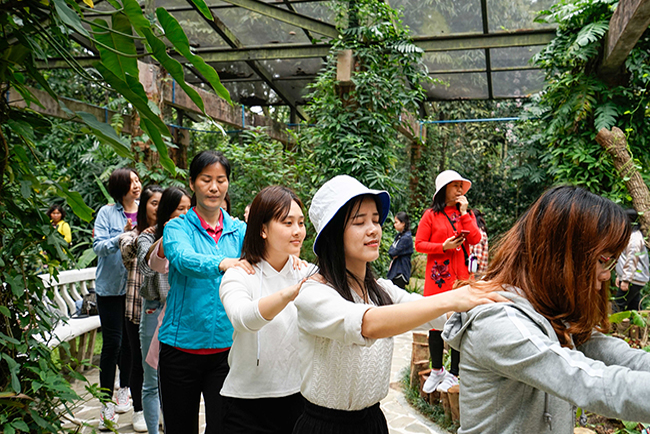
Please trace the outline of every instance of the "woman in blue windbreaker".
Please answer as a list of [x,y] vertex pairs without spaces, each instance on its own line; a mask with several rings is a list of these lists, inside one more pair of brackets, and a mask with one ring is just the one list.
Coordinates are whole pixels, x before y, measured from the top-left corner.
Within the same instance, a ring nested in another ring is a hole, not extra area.
[[205,434],[220,433],[223,418],[220,391],[228,372],[228,356],[232,341],[233,330],[219,297],[219,288],[223,274],[230,267],[239,266],[254,274],[253,269],[247,261],[239,259],[246,230],[245,223],[233,219],[222,207],[229,187],[230,163],[221,152],[203,151],[195,156],[190,166],[190,187],[194,194],[195,206],[185,215],[169,221],[164,230],[162,247],[169,262],[169,290],[164,318],[160,331],[159,378],[161,402],[166,434],[198,434],[198,417],[201,394],[205,403],[206,425]]

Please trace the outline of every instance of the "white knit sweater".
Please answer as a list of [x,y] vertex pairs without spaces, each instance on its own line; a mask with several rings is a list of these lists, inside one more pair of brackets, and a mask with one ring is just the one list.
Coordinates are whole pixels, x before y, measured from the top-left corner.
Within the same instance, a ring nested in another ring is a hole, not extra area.
[[[393,338],[373,339],[364,338],[361,333],[362,320],[365,313],[373,305],[364,303],[358,295],[353,291],[354,303],[345,300],[330,286],[310,280],[303,285],[300,293],[295,302],[298,312],[298,327],[300,331],[300,354],[302,379],[301,392],[306,399],[315,404],[328,408],[351,411],[358,410],[374,405],[386,396],[389,388],[393,343]],[[379,279],[378,283],[390,296],[394,304],[419,300],[423,296],[408,293],[387,280]],[[442,330],[446,319],[444,315],[418,328]]]
[[300,364],[298,356],[298,331],[296,321],[297,314],[294,304],[290,303],[271,321],[264,319],[259,311],[259,299],[299,282],[303,277],[313,274],[313,266],[304,266],[299,270],[293,270],[293,261],[291,257],[279,273],[266,260],[254,265],[256,273],[251,276],[240,268],[234,267],[226,271],[220,287],[220,297],[234,329],[232,345],[229,356],[230,370],[221,391],[222,396],[250,399],[280,397],[288,396],[300,392]]

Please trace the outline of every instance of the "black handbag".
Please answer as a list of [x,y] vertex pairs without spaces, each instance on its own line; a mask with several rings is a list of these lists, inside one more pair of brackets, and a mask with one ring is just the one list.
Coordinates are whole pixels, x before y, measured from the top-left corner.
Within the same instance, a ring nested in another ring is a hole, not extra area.
[[97,303],[96,296],[96,292],[90,292],[84,295],[83,295],[81,311],[81,315],[85,315],[89,316],[98,315]]

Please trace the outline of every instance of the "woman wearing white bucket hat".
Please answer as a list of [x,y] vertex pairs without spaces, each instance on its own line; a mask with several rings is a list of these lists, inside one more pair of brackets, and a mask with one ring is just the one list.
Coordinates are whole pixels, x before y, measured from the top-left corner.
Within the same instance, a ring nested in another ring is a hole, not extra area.
[[[469,246],[480,242],[481,235],[474,216],[468,212],[468,202],[465,196],[472,183],[453,170],[445,170],[436,177],[436,189],[431,207],[425,211],[420,221],[416,235],[415,248],[418,252],[427,254],[424,295],[429,296],[451,290],[456,279],[467,280],[469,276],[467,261]],[[450,373],[443,368],[443,355],[444,343],[441,336],[441,328],[429,331],[429,347],[432,363],[432,371],[423,387],[423,392],[430,393],[437,389],[445,392],[458,382],[459,353],[452,349]]]
[[383,223],[388,213],[390,200],[387,192],[368,189],[352,177],[341,175],[332,179],[322,186],[313,198],[309,214],[317,232],[314,251],[318,257],[319,273],[304,283],[295,303],[298,313],[302,383],[301,392],[306,399],[305,411],[296,424],[293,433],[388,433],[386,421],[378,404],[388,393],[393,345],[392,337],[419,326],[442,328],[448,311],[465,311],[477,305],[505,300],[494,293],[471,291],[464,288],[424,299],[417,294],[409,294],[388,280],[374,278],[370,263],[378,258]]

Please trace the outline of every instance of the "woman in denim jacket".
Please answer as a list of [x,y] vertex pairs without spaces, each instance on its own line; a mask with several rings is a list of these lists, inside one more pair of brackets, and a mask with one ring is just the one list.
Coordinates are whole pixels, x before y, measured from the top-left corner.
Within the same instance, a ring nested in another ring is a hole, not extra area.
[[[98,311],[102,328],[103,342],[100,361],[100,387],[107,390],[105,398],[112,401],[115,376],[115,368],[118,363],[121,348],[128,353],[128,344],[123,344],[123,331],[124,325],[127,272],[122,260],[119,244],[120,236],[123,232],[132,230],[137,223],[137,211],[141,188],[139,176],[132,168],[123,168],[114,170],[108,179],[108,192],[116,203],[103,206],[99,211],[96,218],[94,228],[93,250],[98,257],[95,285]],[[129,410],[128,390],[129,362],[125,357],[124,364],[120,360],[120,388],[114,399],[122,411]],[[115,406],[110,402],[102,405],[99,427],[100,431],[118,423]]]

